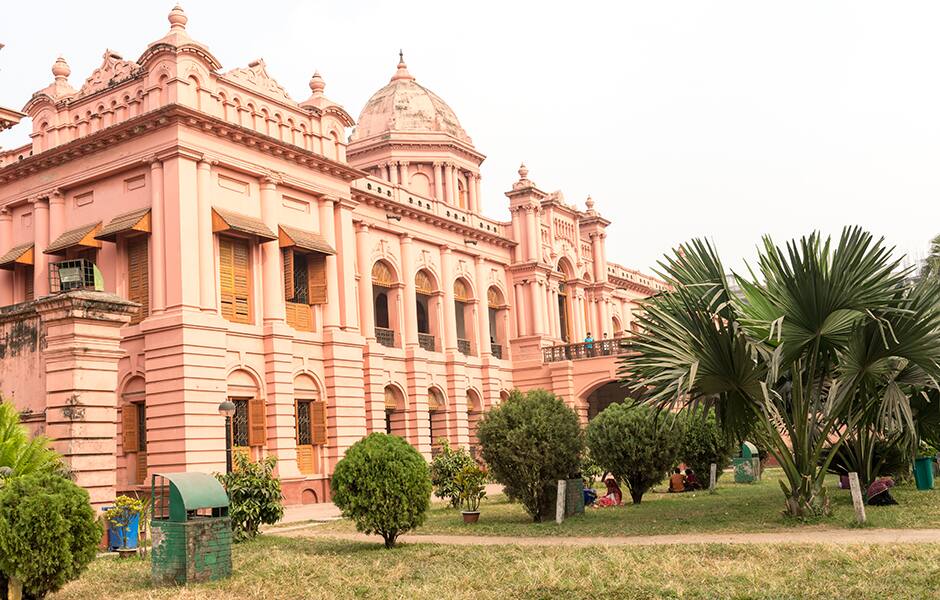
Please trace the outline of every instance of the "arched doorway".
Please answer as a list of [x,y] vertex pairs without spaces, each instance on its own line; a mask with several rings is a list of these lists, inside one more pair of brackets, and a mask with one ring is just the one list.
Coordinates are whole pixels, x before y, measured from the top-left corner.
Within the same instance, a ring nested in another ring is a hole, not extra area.
[[[508,309],[501,291],[496,286],[491,286],[487,292],[489,332],[489,341],[491,354],[498,359],[503,359],[506,355],[508,334],[507,330],[508,318]],[[487,343],[485,339],[480,343]]]
[[375,263],[372,270],[373,303],[376,339],[380,344],[391,347],[396,346],[396,337],[395,333],[397,322],[397,317],[392,309],[393,304],[392,300],[397,292],[397,279],[391,266],[384,259]]
[[418,330],[418,341],[421,348],[432,352],[437,350],[437,343],[440,338],[438,315],[440,311],[440,298],[441,294],[430,272],[425,269],[420,269],[415,276],[416,302],[416,311]]
[[436,387],[432,387],[428,389],[428,415],[429,433],[431,442],[432,456],[434,456],[440,451],[442,439],[448,439],[448,433],[446,407],[443,393]]
[[470,285],[465,279],[459,278],[454,283],[454,291],[455,314],[458,350],[465,355],[475,354],[472,349],[473,345],[472,341],[473,325],[472,296],[470,290]]
[[393,385],[389,385],[384,388],[385,404],[385,433],[389,435],[395,435],[407,439],[406,413],[404,396],[399,388]]
[[629,390],[623,386],[622,381],[611,381],[594,390],[587,398],[587,416],[588,420],[592,419],[609,406],[616,403],[621,403],[629,399],[631,402]]
[[570,343],[571,338],[568,315],[569,317],[568,302],[567,287],[565,283],[561,282],[558,286],[558,310],[560,338],[565,343]]
[[145,396],[145,379],[140,376],[133,376],[125,383],[121,396],[121,431],[122,448],[125,458],[126,481],[128,485],[138,485],[146,482],[148,465],[147,460],[147,424]]

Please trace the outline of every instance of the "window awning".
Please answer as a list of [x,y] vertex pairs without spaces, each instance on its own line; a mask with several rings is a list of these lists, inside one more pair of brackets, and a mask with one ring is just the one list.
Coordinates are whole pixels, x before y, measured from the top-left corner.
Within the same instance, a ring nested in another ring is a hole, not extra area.
[[61,235],[44,250],[44,254],[63,254],[67,250],[74,247],[89,248],[101,248],[102,244],[94,237],[99,233],[102,222],[98,221],[66,232]]
[[230,231],[246,234],[257,237],[260,241],[264,242],[278,240],[278,238],[261,220],[251,217],[218,208],[212,208],[212,227],[213,233],[218,233]]
[[25,265],[34,265],[34,244],[30,242],[16,246],[0,257],[0,269],[12,270],[16,264]]
[[94,239],[105,241],[116,242],[118,234],[138,232],[145,233],[150,233],[151,229],[151,225],[150,208],[144,208],[117,216],[101,229]]
[[337,253],[320,234],[294,228],[289,226],[279,225],[279,244],[281,248],[295,248],[299,250],[331,255],[335,255]]

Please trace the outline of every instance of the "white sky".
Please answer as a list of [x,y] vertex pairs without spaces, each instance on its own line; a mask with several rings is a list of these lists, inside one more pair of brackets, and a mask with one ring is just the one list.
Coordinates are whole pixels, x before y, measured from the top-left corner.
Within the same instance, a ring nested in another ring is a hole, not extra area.
[[[190,35],[210,48],[227,70],[263,56],[270,72],[298,101],[309,96],[307,81],[316,68],[326,80],[326,94],[356,117],[366,100],[392,76],[401,46],[412,74],[451,105],[479,150],[489,156],[483,165],[484,211],[493,218],[508,219],[504,191],[509,189],[521,159],[544,191],[562,190],[569,203],[593,195],[597,209],[610,220],[607,257],[628,266],[647,269],[669,248],[695,235],[713,238],[726,262],[737,267],[742,257],[752,258],[761,234],[770,233],[781,241],[817,228],[837,234],[844,224],[860,224],[915,256],[924,254],[928,239],[940,232],[940,34],[940,2],[787,1],[553,2],[324,2],[183,0]],[[168,30],[167,16],[172,0],[18,3],[13,19],[0,21],[0,105],[21,109],[32,93],[51,82],[50,67],[60,52],[72,67],[71,84],[77,88],[98,64],[106,46],[133,60]],[[21,127],[0,134],[0,145],[8,148],[28,140]]]

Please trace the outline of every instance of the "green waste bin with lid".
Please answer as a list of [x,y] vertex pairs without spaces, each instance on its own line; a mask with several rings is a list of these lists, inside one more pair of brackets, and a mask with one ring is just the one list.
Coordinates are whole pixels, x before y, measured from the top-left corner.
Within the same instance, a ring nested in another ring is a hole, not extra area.
[[760,479],[760,460],[758,454],[758,449],[751,443],[746,441],[741,444],[739,456],[733,459],[734,477],[736,483],[752,483]]
[[922,456],[915,459],[914,464],[914,473],[916,486],[918,490],[932,490],[934,487],[934,479],[933,464],[936,460],[936,456]]
[[194,472],[153,474],[151,484],[152,530],[151,572],[154,584],[182,584],[228,578],[232,572],[231,553],[232,535],[228,496],[219,481],[209,474]]

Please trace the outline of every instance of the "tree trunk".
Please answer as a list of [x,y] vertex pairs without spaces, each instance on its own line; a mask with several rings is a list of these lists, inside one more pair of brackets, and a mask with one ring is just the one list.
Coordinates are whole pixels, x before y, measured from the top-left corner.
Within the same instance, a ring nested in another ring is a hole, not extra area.
[[791,490],[787,490],[781,481],[785,494],[785,509],[784,514],[791,517],[804,518],[827,516],[831,515],[831,506],[825,489],[822,485],[817,488],[810,477],[804,477],[799,486],[794,486]]
[[22,583],[16,579],[11,577],[8,581],[8,594],[9,600],[22,600],[22,592],[23,590]]
[[643,493],[642,491],[637,491],[631,490],[630,493],[632,500],[633,504],[639,505],[642,499]]
[[395,547],[398,533],[397,531],[391,531],[387,532],[381,532],[384,540],[384,547],[387,549],[391,549]]

